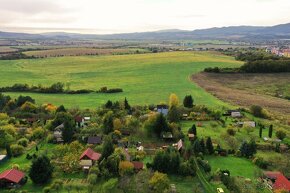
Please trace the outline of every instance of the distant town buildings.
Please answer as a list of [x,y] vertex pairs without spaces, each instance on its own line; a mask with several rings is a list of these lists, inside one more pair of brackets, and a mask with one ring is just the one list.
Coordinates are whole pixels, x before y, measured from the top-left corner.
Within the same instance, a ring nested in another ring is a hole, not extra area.
[[272,47],[267,47],[266,50],[266,52],[274,54],[278,56],[290,57],[290,48],[284,49],[286,48]]

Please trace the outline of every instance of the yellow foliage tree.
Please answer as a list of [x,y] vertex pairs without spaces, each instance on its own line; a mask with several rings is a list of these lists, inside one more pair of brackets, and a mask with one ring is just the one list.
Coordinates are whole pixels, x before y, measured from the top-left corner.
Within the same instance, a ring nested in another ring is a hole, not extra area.
[[179,104],[179,100],[176,94],[172,93],[169,98],[169,105],[170,107],[175,106],[176,108]]
[[169,180],[167,176],[168,175],[163,173],[157,172],[156,171],[149,181],[149,184],[151,188],[152,188],[155,193],[162,193],[167,192],[165,191],[169,189]]
[[120,130],[122,127],[122,123],[120,119],[116,118],[115,120],[114,118],[113,124],[114,130]]
[[122,176],[128,174],[132,174],[133,172],[134,166],[131,162],[127,161],[121,161],[119,164],[119,174]]

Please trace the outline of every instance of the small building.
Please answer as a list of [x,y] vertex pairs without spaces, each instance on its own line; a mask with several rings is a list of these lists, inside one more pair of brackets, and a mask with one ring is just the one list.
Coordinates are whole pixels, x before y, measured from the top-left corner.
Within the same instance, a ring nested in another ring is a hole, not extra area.
[[256,123],[253,121],[244,121],[243,123],[243,127],[256,127]]
[[0,187],[7,187],[11,188],[18,187],[26,182],[25,174],[22,172],[18,170],[14,169],[9,169],[11,170],[7,170],[1,173],[0,174]]
[[102,137],[98,136],[92,136],[88,137],[87,143],[89,144],[98,145],[102,144]]
[[287,190],[289,193],[290,191],[290,181],[283,175],[278,175],[276,180],[275,181],[275,182],[272,187],[275,190],[282,190],[280,189]]
[[144,167],[144,166],[143,162],[135,161],[130,162],[134,165],[134,169],[135,171],[139,171],[143,169]]
[[137,151],[144,151],[144,147],[143,146],[139,146],[138,148],[137,146]]
[[53,135],[56,142],[57,143],[63,143],[62,129],[64,128],[64,124],[62,124],[58,126],[54,129]]
[[173,134],[170,132],[163,132],[162,134],[162,138],[165,140],[172,140],[173,138]]
[[182,150],[183,146],[183,143],[181,139],[175,144],[173,144],[174,148],[175,146],[178,151]]
[[166,116],[167,116],[169,108],[167,105],[157,105],[157,112],[158,112]]
[[100,159],[101,155],[101,154],[98,153],[93,151],[91,148],[89,148],[85,150],[80,157],[80,160],[92,160],[94,163],[94,161],[98,161]]
[[85,170],[89,170],[91,168],[93,164],[92,160],[80,160],[80,164],[83,169]]
[[231,117],[236,118],[241,118],[242,116],[241,112],[237,111],[233,111],[232,113],[231,111]]
[[75,116],[74,118],[76,125],[77,128],[80,128],[84,126],[85,121],[83,117],[79,116]]

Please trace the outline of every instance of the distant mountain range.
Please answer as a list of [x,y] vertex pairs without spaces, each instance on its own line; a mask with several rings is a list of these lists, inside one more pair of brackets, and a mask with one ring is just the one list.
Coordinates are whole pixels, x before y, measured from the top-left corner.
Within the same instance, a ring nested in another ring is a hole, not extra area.
[[213,28],[190,31],[174,29],[164,30],[151,32],[129,33],[114,34],[104,35],[84,34],[57,32],[37,34],[18,33],[6,32],[0,32],[0,38],[23,39],[93,39],[114,40],[118,39],[129,40],[188,40],[209,39],[248,40],[279,39],[290,39],[290,23],[268,27],[252,26],[235,26],[216,28],[218,27]]

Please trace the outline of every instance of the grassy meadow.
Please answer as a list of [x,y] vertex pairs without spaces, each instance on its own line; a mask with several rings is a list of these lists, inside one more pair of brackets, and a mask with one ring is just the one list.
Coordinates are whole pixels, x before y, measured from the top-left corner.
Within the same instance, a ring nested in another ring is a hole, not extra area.
[[196,103],[209,105],[213,107],[220,106],[226,106],[227,104],[217,99],[190,81],[190,75],[201,71],[207,67],[236,67],[242,64],[233,58],[213,52],[167,52],[165,53],[129,55],[89,56],[63,57],[39,59],[0,61],[0,86],[10,86],[16,83],[26,83],[30,85],[36,85],[41,84],[47,86],[57,82],[65,82],[66,88],[75,89],[90,89],[97,90],[101,87],[106,86],[109,88],[122,88],[125,92],[116,94],[101,94],[97,93],[73,95],[61,94],[16,93],[6,93],[13,97],[21,95],[29,95],[36,99],[39,104],[46,103],[51,103],[57,105],[63,104],[68,107],[93,108],[105,103],[108,100],[123,100],[126,96],[131,104],[141,104],[139,105],[167,102],[170,94],[175,93],[182,99],[187,94],[191,94],[195,100]]

